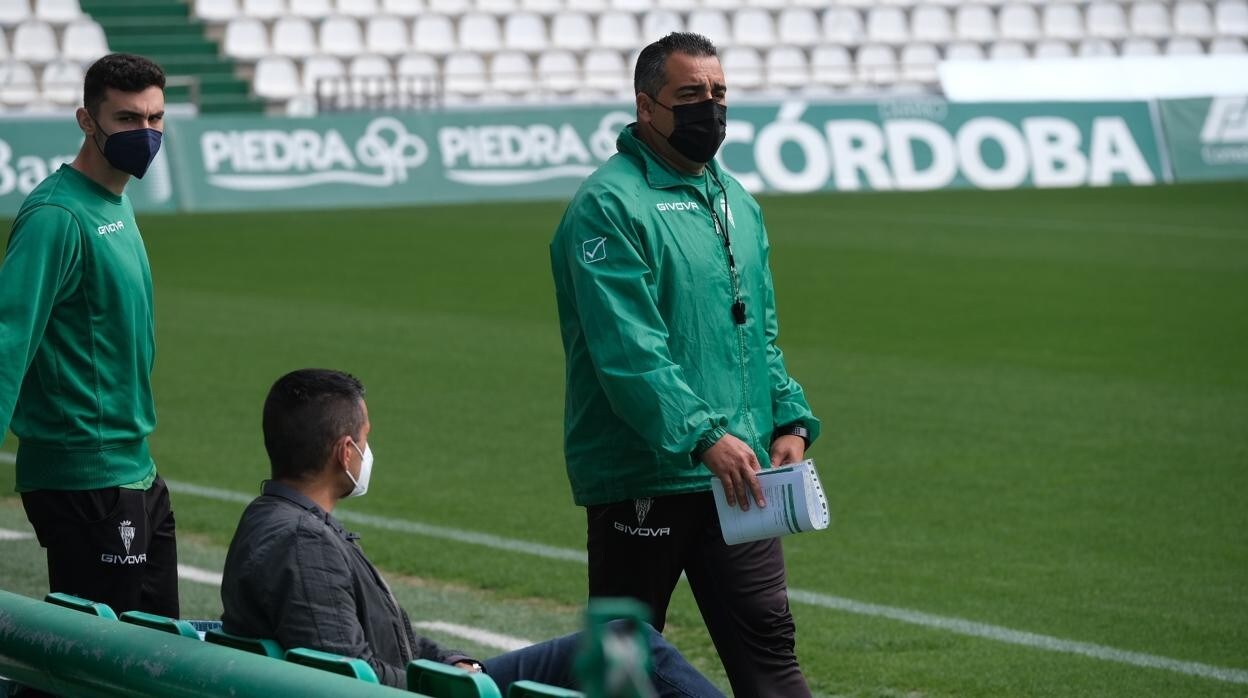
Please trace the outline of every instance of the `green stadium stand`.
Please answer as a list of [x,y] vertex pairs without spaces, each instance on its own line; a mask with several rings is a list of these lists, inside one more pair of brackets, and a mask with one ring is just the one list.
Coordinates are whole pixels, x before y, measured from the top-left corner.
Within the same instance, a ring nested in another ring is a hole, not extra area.
[[286,651],[285,659],[290,662],[354,678],[366,682],[376,684],[380,683],[374,671],[364,660],[306,648],[297,648]]
[[[110,50],[144,55],[158,62],[174,82],[166,88],[166,98],[169,103],[195,101],[201,113],[263,113],[265,104],[251,95],[250,82],[236,76],[234,61],[221,55],[217,42],[206,38],[204,24],[190,13],[190,4],[182,0],[80,0],[81,8],[104,28]],[[188,78],[199,86],[197,100],[193,88],[176,78]]]
[[502,698],[501,693],[492,679],[484,673],[472,672],[457,667],[424,659],[410,661],[407,667],[407,681],[409,690],[419,692],[437,698]]
[[46,595],[43,601],[56,605],[90,614],[102,618],[116,620],[117,616],[108,605],[88,600],[83,598],[60,592],[54,592]]
[[647,633],[649,609],[637,600],[629,598],[592,598],[586,608],[586,622],[585,637],[575,663],[576,674],[586,694],[600,698],[648,698],[653,695],[650,676],[652,658]]
[[517,681],[510,686],[506,698],[585,698],[585,694],[575,690],[552,686],[530,681]]
[[276,659],[284,659],[285,653],[276,640],[259,638],[251,638],[230,634],[220,629],[211,629],[206,632],[204,641]]
[[168,617],[141,611],[125,611],[120,617],[120,621],[178,635],[191,639],[200,640],[198,632],[190,622],[173,619]]

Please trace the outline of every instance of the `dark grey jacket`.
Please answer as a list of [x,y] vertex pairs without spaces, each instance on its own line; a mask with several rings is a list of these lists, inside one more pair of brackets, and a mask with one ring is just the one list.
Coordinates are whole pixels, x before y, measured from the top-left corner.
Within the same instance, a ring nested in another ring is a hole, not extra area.
[[390,589],[357,544],[359,536],[345,530],[337,520],[304,495],[278,482],[266,481],[261,496],[251,502],[244,511],[228,551],[221,589],[224,631],[241,636],[276,639],[284,649],[304,647],[363,659],[372,667],[383,684],[406,688],[405,667],[409,660],[419,658],[451,663],[469,658],[414,634],[408,616],[399,606]]

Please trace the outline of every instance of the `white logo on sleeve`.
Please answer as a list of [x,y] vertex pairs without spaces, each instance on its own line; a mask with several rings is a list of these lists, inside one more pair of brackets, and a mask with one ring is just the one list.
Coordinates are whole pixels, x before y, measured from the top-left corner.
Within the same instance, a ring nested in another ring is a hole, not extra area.
[[120,231],[125,228],[123,221],[117,221],[115,222],[97,226],[97,234],[102,236],[111,233]]
[[598,262],[606,259],[605,237],[599,237],[583,242],[582,248],[583,260],[586,264]]

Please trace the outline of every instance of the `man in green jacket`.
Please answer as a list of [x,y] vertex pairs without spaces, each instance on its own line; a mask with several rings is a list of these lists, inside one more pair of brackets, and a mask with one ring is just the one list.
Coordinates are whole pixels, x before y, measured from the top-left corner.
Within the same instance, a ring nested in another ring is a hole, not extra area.
[[156,422],[150,380],[154,357],[152,281],[146,252],[125,187],[131,176],[142,177],[159,149],[163,130],[165,74],[154,62],[138,56],[112,53],[93,64],[85,75],[84,104],[75,115],[86,139],[72,163],[64,165],[31,192],[17,214],[0,271],[0,438],[10,426],[20,440],[16,463],[16,488],[47,557],[50,588],[109,604],[118,612],[137,609],[175,617],[179,614],[174,523],[167,488],[157,473],[146,441]]
[[766,506],[755,473],[762,468],[799,461],[820,430],[800,386],[789,376],[776,341],[778,332],[766,234],[757,202],[713,160],[726,132],[725,79],[713,44],[701,35],[674,33],[650,45],[639,55],[635,77],[637,121],[620,132],[615,155],[584,182],[570,203],[550,247],[566,367],[565,458],[576,504],[587,507],[590,596],[635,596],[648,604],[661,631],[671,594],[682,570],[687,576],[736,695],[799,697],[810,693],[796,660],[793,621],[788,604],[783,556],[779,539],[729,546],[724,543],[710,490],[711,477],[718,477],[737,507]]

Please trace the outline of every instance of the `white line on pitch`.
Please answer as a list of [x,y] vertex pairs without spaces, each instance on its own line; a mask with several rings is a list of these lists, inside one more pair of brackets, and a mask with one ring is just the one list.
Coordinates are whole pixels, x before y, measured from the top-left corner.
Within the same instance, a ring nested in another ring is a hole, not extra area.
[[413,623],[414,627],[426,630],[442,632],[474,642],[480,645],[504,651],[511,651],[523,648],[534,644],[532,641],[511,636],[492,632],[477,628],[443,621],[426,621]]
[[[1159,669],[1236,684],[1248,684],[1248,670],[1221,667],[1038,634],[952,617],[940,616],[907,609],[867,603],[836,596],[790,588],[789,595],[794,602],[871,617],[880,617],[902,622],[995,641],[1155,669]],[[581,551],[469,531],[347,511],[341,511],[338,519],[383,529],[472,544],[499,550],[519,552],[542,558],[584,563],[587,555]],[[237,492],[176,481],[166,481],[176,493],[245,504],[253,500],[253,496]],[[12,453],[0,453],[0,462],[14,463]]]
[[35,539],[34,533],[0,528],[0,541],[14,541]]
[[209,585],[221,586],[222,581],[222,575],[216,572],[179,563],[177,567],[179,578],[189,581]]

